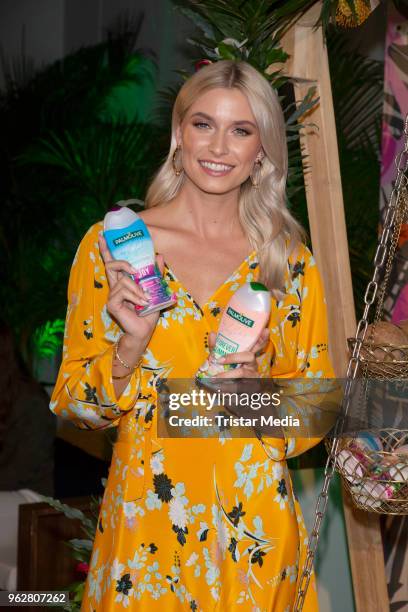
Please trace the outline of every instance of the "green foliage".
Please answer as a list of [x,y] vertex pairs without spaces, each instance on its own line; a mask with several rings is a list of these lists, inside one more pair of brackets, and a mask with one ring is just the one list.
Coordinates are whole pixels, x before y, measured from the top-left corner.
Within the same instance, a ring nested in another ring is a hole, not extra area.
[[[4,92],[0,92],[0,203],[0,318],[8,321],[15,331],[20,351],[30,366],[33,355],[51,355],[61,340],[61,322],[65,314],[67,281],[71,263],[79,241],[89,226],[100,219],[114,202],[134,198],[143,200],[148,181],[164,157],[168,143],[171,109],[178,87],[162,93],[161,107],[149,119],[141,112],[128,113],[129,108],[137,108],[144,86],[149,97],[154,87],[155,67],[150,55],[135,48],[141,25],[140,19],[133,23],[122,21],[103,44],[81,49],[37,73],[25,59],[15,71],[6,67]],[[282,77],[281,68],[287,58],[279,41],[290,25],[315,3],[311,0],[174,0],[174,5],[196,24],[197,34],[190,39],[198,60],[204,56],[213,60],[224,58],[244,59],[258,69],[278,92],[285,110],[289,155],[288,200],[295,215],[307,226],[307,211],[303,186],[302,155],[299,142],[300,119],[318,102],[312,88],[302,102],[295,106],[288,79]],[[369,270],[361,246],[361,224],[365,225],[366,252],[371,253],[376,200],[374,182],[369,179],[378,169],[375,117],[379,116],[380,79],[378,66],[353,58],[342,47],[331,53],[333,84],[353,275],[357,297],[361,294]],[[337,8],[337,1],[323,0],[321,19],[325,27]],[[181,81],[190,75],[185,71],[178,71]]]
[[54,169],[61,179],[60,190],[66,193],[70,200],[75,191],[87,209],[91,208],[94,220],[98,220],[98,216],[103,215],[112,204],[121,199],[142,196],[153,169],[151,164],[153,155],[157,153],[154,136],[156,131],[152,125],[136,123],[126,124],[115,123],[107,124],[100,123],[79,129],[65,130],[61,133],[49,132],[19,158],[21,164],[34,166],[44,166],[49,170]]
[[[272,52],[269,56],[271,39],[278,46],[282,36],[293,24],[297,20],[316,3],[316,0],[201,0],[173,0],[173,4],[204,33],[204,39],[191,39],[209,59],[216,59],[215,49],[220,41],[226,38],[231,38],[237,41],[245,41],[245,48],[249,50],[248,61],[253,64],[266,62],[270,64],[284,60],[279,58]],[[324,32],[334,22],[339,0],[323,0],[319,17],[316,22],[316,26],[322,24]],[[234,43],[230,48],[220,51],[219,55],[226,59],[247,59],[238,53]],[[356,17],[355,0],[345,0],[352,14]],[[235,56],[228,58],[223,52]],[[268,49],[264,49],[264,44]]]
[[348,49],[345,40],[340,34],[331,29],[327,37],[340,162],[352,278],[357,318],[361,316],[364,306],[364,294],[373,271],[373,261],[378,239],[380,174],[380,152],[381,122],[383,102],[383,63],[360,55],[357,51]]
[[140,19],[133,23],[123,21],[109,34],[106,42],[82,49],[35,73],[28,62],[22,62],[18,71],[5,64],[5,88],[0,94],[0,125],[2,136],[0,149],[0,318],[8,322],[14,330],[20,352],[31,368],[33,355],[50,356],[61,342],[62,335],[46,321],[61,321],[65,316],[68,274],[78,243],[90,225],[102,219],[108,208],[118,200],[143,197],[150,175],[159,164],[162,154],[158,128],[145,114],[146,101],[151,98],[154,86],[155,65],[149,53],[135,49],[141,23]]
[[[282,95],[282,87],[288,84],[288,79],[281,74],[282,67],[288,56],[281,46],[281,37],[286,30],[313,2],[302,1],[290,2],[273,2],[262,0],[233,0],[227,2],[223,0],[208,0],[201,2],[186,0],[173,0],[176,7],[197,26],[198,34],[188,40],[191,44],[208,59],[215,61],[223,59],[242,60],[251,64],[267,79],[280,96],[285,113],[286,121],[289,161],[287,194],[289,203],[293,207],[296,194],[304,190],[301,149],[299,139],[300,130],[306,126],[299,120],[313,108],[318,101],[315,95],[315,88],[311,87],[304,99],[295,103],[292,98]],[[307,226],[307,216],[304,212],[305,203],[303,197],[302,208],[297,214]],[[165,92],[167,104],[175,99],[176,90]],[[189,74],[181,73],[181,78],[186,78]],[[197,60],[203,56],[197,55]]]
[[[58,511],[64,514],[67,518],[75,520],[79,520],[81,524],[81,528],[91,541],[93,541],[95,535],[96,529],[96,524],[94,519],[89,518],[80,510],[63,503],[56,499],[49,497],[45,496],[41,496],[43,502],[48,503],[52,507]],[[75,540],[76,543],[81,542],[81,540]],[[78,544],[75,545],[78,547]],[[91,550],[91,547],[88,549]]]
[[34,351],[37,356],[41,358],[48,358],[56,355],[61,345],[64,332],[65,322],[63,319],[57,319],[53,322],[48,321],[43,325],[36,329],[33,335],[33,339]]
[[73,539],[68,542],[68,546],[73,550],[72,554],[73,558],[80,562],[84,562],[88,563],[91,555],[93,545],[93,541],[91,539],[83,540]]
[[[297,0],[295,9],[286,11],[283,2],[268,2],[264,0],[233,0],[229,1],[221,0],[207,0],[203,2],[197,2],[186,0],[174,0],[175,6],[201,30],[202,35],[188,40],[196,47],[200,54],[197,58],[206,57],[213,60],[222,59],[241,59],[247,61],[262,72],[273,63],[286,61],[286,56],[280,45],[280,38],[283,31],[300,14],[303,8],[311,6],[314,2],[303,0]],[[265,73],[266,79],[270,77]]]
[[[65,504],[58,500],[50,497],[42,496],[42,501],[49,504],[52,507],[62,513],[68,518],[74,520],[79,520],[81,524],[81,528],[88,538],[80,539],[76,538],[69,540],[66,544],[72,551],[72,555],[73,559],[79,562],[84,563],[89,567],[92,552],[93,544],[96,532],[99,512],[102,498],[91,498],[91,516],[87,517],[83,512],[78,509]],[[61,608],[69,612],[76,612],[80,610],[85,586],[85,580],[81,580],[68,585],[62,585],[61,591],[67,589],[70,595],[70,601]],[[106,486],[106,479],[102,479],[103,486]]]

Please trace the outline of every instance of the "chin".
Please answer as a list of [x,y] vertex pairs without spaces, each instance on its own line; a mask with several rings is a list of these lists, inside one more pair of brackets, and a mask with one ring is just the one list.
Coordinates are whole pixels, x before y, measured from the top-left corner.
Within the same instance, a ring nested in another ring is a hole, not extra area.
[[222,194],[230,192],[239,189],[242,183],[237,183],[236,178],[233,183],[229,180],[222,180],[222,178],[214,177],[205,178],[204,181],[202,176],[198,177],[190,176],[189,179],[195,186],[205,193]]
[[215,185],[211,182],[204,183],[199,183],[201,184],[195,183],[200,189],[202,191],[209,194],[222,195],[236,190],[240,188],[240,185]]

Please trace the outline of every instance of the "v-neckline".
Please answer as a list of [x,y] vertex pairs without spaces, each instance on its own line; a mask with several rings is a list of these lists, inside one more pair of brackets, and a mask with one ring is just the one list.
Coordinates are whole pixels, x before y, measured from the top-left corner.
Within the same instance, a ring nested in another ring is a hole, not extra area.
[[164,261],[164,265],[167,270],[171,275],[174,281],[183,289],[187,296],[191,299],[193,303],[199,310],[203,314],[205,308],[210,302],[214,301],[214,299],[218,294],[233,278],[237,273],[239,273],[243,266],[251,260],[254,255],[256,255],[256,250],[252,250],[248,255],[224,281],[207,299],[203,305],[201,305],[197,302],[192,294],[188,289],[178,278],[171,267],[168,266],[166,261]]

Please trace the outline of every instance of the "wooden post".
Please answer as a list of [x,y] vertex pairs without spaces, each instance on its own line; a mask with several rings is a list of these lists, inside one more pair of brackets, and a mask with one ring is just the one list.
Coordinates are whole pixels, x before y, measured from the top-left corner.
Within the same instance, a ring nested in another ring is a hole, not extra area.
[[[318,126],[304,129],[302,140],[302,145],[307,156],[307,168],[305,172],[306,193],[313,251],[324,282],[328,313],[332,363],[338,377],[345,376],[348,361],[347,346],[347,337],[354,336],[356,325],[339,162],[328,58],[321,27],[315,28],[322,5],[318,1],[285,35],[283,45],[290,58],[283,68],[286,74],[296,79],[294,87],[296,99],[301,100],[311,86],[316,86],[319,103],[302,121]],[[378,515],[358,510],[351,505],[348,495],[343,494],[344,510],[356,608],[357,612],[388,612],[389,606],[382,543]]]

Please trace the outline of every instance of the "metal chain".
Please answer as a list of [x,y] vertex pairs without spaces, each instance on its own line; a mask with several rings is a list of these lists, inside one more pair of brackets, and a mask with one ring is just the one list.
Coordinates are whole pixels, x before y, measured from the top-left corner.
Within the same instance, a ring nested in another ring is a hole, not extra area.
[[332,443],[325,467],[323,485],[317,499],[314,523],[309,538],[306,556],[298,587],[296,601],[292,612],[298,612],[302,611],[310,581],[322,523],[327,508],[329,487],[335,471],[335,462],[341,435],[350,404],[352,388],[358,372],[360,350],[368,328],[368,315],[376,299],[381,271],[387,256],[388,248],[396,218],[398,209],[400,194],[404,188],[407,189],[408,182],[405,174],[408,168],[408,114],[405,120],[404,130],[405,140],[403,150],[396,156],[395,163],[397,170],[396,180],[388,203],[379,242],[374,259],[374,272],[371,280],[367,286],[364,299],[365,306],[363,315],[357,326],[353,351],[348,364],[345,387],[340,414],[334,429]]
[[402,225],[406,217],[408,202],[406,186],[407,180],[405,176],[405,184],[398,192],[396,200],[396,208],[394,228],[389,249],[389,254],[387,260],[384,277],[380,287],[376,309],[372,328],[374,329],[376,324],[381,318],[383,314],[384,301],[393,265],[394,257],[397,248]]
[[[368,345],[372,344],[375,332],[376,325],[380,320],[383,315],[384,306],[384,302],[394,261],[394,258],[397,248],[402,225],[408,209],[408,196],[405,184],[398,193],[396,199],[396,210],[394,220],[394,226],[390,242],[385,270],[383,279],[379,287],[377,303],[373,322],[370,326],[370,332],[367,341]],[[369,366],[368,361],[363,365],[361,378],[365,380],[365,384],[361,385],[360,396],[360,406],[365,405],[361,410],[366,411],[370,395],[371,382],[367,375]]]

